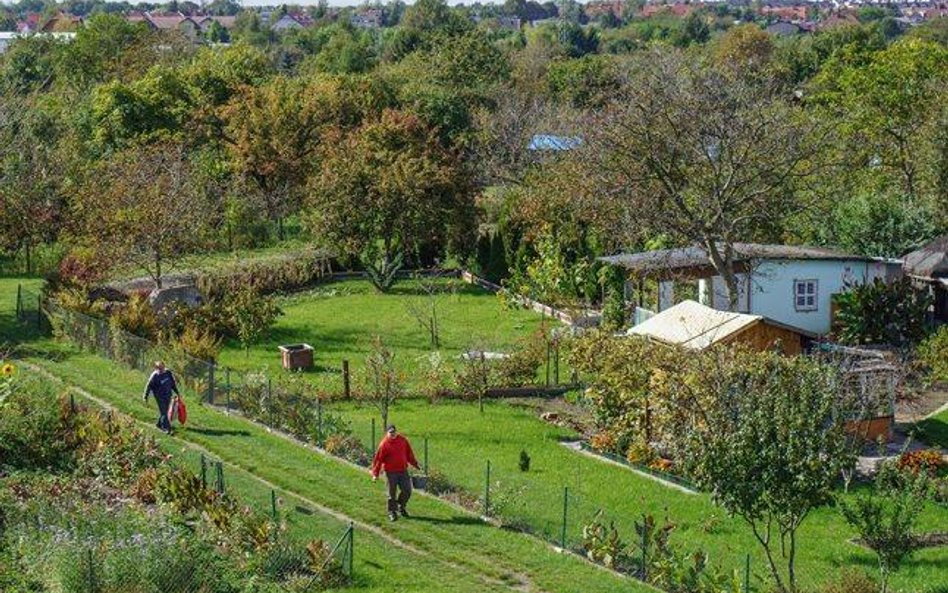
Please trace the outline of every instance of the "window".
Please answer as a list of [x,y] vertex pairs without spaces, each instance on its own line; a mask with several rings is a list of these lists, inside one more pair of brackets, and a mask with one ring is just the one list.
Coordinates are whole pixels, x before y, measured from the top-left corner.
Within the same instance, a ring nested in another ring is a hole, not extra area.
[[816,311],[818,308],[817,296],[818,286],[818,280],[794,280],[794,297],[795,309],[798,311]]

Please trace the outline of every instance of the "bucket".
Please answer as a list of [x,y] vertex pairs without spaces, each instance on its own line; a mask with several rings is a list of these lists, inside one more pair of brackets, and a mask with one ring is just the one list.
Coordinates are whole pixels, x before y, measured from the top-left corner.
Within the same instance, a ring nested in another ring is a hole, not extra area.
[[415,489],[426,490],[427,486],[428,476],[424,475],[411,476],[412,487]]

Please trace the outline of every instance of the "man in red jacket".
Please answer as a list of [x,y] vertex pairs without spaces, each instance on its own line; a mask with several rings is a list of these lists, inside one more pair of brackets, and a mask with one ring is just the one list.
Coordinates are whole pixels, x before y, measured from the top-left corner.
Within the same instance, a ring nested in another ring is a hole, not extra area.
[[388,485],[388,512],[390,521],[397,521],[399,512],[402,516],[408,517],[406,506],[412,492],[411,479],[407,471],[409,464],[419,470],[419,465],[415,457],[410,444],[406,438],[398,434],[394,425],[390,425],[387,429],[387,433],[379,444],[372,463],[371,473],[373,481],[377,480],[380,471],[385,471]]

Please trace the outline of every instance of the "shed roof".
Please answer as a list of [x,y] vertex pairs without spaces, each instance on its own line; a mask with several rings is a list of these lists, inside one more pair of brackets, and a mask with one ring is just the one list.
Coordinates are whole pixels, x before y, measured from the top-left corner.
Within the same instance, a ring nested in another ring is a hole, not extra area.
[[[709,266],[709,258],[706,248],[698,246],[686,247],[634,253],[625,253],[599,258],[599,260],[612,265],[620,266],[635,272],[649,272]],[[834,248],[747,243],[734,243],[735,262],[765,259],[794,260],[844,260],[873,261],[873,258],[852,254]]]
[[903,268],[906,274],[921,278],[948,278],[948,234],[936,239],[919,249],[908,254],[904,258]]
[[722,341],[743,331],[764,320],[762,316],[715,310],[692,300],[685,300],[637,325],[628,330],[627,335],[641,335],[668,344],[676,345],[695,350],[702,350]]

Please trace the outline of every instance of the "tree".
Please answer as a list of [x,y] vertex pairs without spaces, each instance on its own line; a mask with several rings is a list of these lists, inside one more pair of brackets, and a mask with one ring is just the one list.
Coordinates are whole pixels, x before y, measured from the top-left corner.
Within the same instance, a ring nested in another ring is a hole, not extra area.
[[[766,556],[778,592],[796,591],[796,563],[799,528],[814,509],[831,502],[834,485],[843,470],[855,465],[854,442],[846,433],[845,421],[865,416],[850,403],[847,394],[841,392],[835,369],[811,358],[785,357],[775,353],[730,352],[719,350],[702,357],[691,357],[696,362],[689,377],[661,382],[679,403],[687,403],[695,394],[707,390],[718,397],[705,399],[701,406],[687,407],[695,419],[689,430],[681,432],[685,469],[700,488],[712,493],[713,500],[748,523]],[[782,556],[786,565],[778,566]]]
[[342,253],[360,258],[365,265],[375,267],[383,278],[402,257],[419,259],[424,248],[430,252],[467,242],[472,204],[470,183],[457,154],[443,147],[430,129],[414,116],[386,109],[377,121],[372,121],[347,134],[337,131],[332,140],[326,142],[322,167],[311,183],[307,222],[312,231]]
[[926,317],[933,300],[927,290],[918,290],[908,278],[889,284],[876,278],[872,283],[860,284],[837,296],[835,301],[837,308],[836,322],[838,327],[836,331],[841,342],[849,344],[888,344],[901,347],[909,347],[917,344],[925,338],[927,331]]
[[703,65],[679,53],[666,51],[645,56],[615,103],[599,118],[591,133],[594,164],[591,173],[601,182],[604,201],[615,203],[631,232],[625,242],[634,244],[657,234],[666,234],[680,243],[697,244],[706,250],[710,264],[725,281],[733,309],[737,299],[734,243],[776,236],[785,219],[807,206],[798,192],[819,168],[821,155],[832,127],[819,127],[791,102],[790,94],[768,80],[755,80]]
[[364,388],[357,394],[358,398],[375,406],[380,413],[383,427],[388,426],[388,421],[390,408],[404,392],[404,379],[395,367],[395,353],[385,345],[381,337],[376,336],[372,343],[371,350],[366,359],[363,378]]
[[156,288],[162,288],[163,277],[181,256],[201,245],[206,226],[211,214],[200,189],[193,183],[192,168],[186,148],[176,141],[162,141],[151,145],[131,147],[98,164],[85,179],[73,206],[79,229],[78,241],[89,245],[98,253],[111,256],[114,263],[132,263],[147,274],[154,281]]
[[237,337],[245,351],[245,355],[249,357],[249,347],[264,335],[283,312],[272,298],[259,295],[252,287],[246,287],[225,298],[228,316],[235,330]]
[[909,472],[900,472],[891,461],[883,463],[869,493],[857,496],[853,501],[842,501],[840,509],[844,518],[859,534],[860,542],[877,553],[882,586],[881,593],[887,593],[891,573],[897,571],[904,560],[911,556],[917,548],[917,540],[913,530],[924,507],[921,503],[928,497],[931,477],[924,472],[914,475]]
[[268,217],[277,223],[279,238],[284,238],[284,218],[298,209],[299,201],[318,146],[323,126],[332,115],[323,100],[322,89],[299,80],[277,77],[266,84],[255,87],[245,87],[231,101],[224,110],[225,138],[235,166],[236,172],[261,199]]

